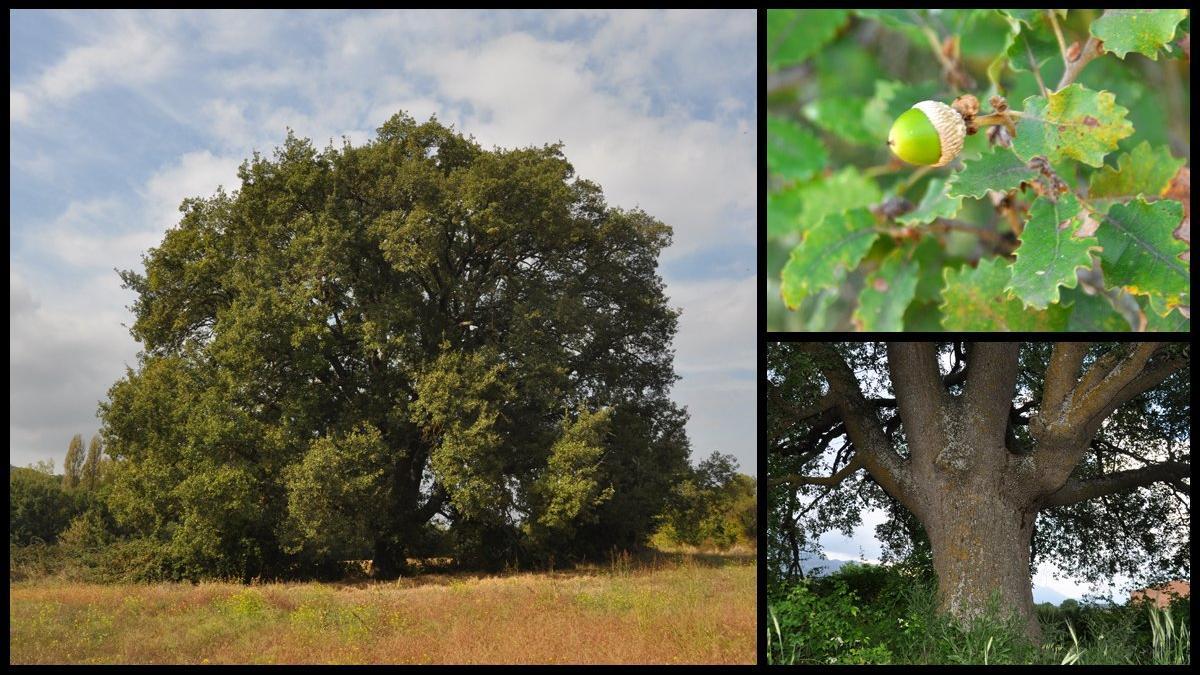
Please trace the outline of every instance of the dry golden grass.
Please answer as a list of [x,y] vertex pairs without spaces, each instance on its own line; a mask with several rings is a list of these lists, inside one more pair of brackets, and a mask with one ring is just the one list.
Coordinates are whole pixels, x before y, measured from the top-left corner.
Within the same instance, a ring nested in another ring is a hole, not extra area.
[[395,582],[313,583],[244,585],[221,583],[99,586],[48,581],[17,582],[10,586],[10,663],[400,663],[413,664],[486,663],[753,663],[755,659],[755,568],[753,555],[711,555],[679,553],[643,561],[615,560],[612,565],[559,572],[494,576],[430,575]]

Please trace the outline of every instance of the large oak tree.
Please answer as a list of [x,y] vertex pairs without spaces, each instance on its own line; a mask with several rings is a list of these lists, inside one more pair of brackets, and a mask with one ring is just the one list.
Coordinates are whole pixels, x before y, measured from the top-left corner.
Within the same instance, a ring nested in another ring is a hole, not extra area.
[[366,146],[319,150],[290,134],[271,159],[256,155],[239,169],[240,190],[184,201],[181,221],[144,258],[145,272],[123,271],[126,286],[137,293],[131,334],[144,345],[136,367],[113,386],[101,407],[105,447],[119,465],[110,505],[123,528],[162,545],[164,564],[174,576],[299,574],[340,558],[371,557],[380,575],[398,574],[409,556],[428,554],[448,539],[463,564],[574,558],[642,544],[674,480],[686,467],[685,412],[667,397],[675,377],[670,346],[678,322],[656,270],[658,253],[670,242],[671,228],[643,212],[609,207],[598,185],[577,177],[558,145],[490,151],[433,119],[422,124],[401,113],[385,123]]
[[923,546],[932,558],[941,610],[965,622],[983,613],[993,592],[1022,620],[1031,639],[1040,637],[1031,591],[1031,557],[1054,561],[1096,582],[1120,572],[1139,579],[1187,573],[1189,568],[1190,394],[1188,345],[1160,343],[925,343],[873,344],[773,343],[768,346],[768,455],[772,518],[768,549],[774,570],[796,573],[804,549],[813,550],[815,537],[827,529],[854,527],[866,505],[884,506],[893,517],[878,530],[887,543],[910,554]]

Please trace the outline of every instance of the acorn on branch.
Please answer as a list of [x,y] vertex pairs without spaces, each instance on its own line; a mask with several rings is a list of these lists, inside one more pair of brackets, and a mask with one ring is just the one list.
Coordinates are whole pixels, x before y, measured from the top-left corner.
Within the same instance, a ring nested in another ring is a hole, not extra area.
[[966,132],[966,125],[961,114],[946,104],[931,100],[917,103],[897,118],[888,135],[888,144],[892,152],[901,159],[911,164],[938,167],[946,165],[961,152]]

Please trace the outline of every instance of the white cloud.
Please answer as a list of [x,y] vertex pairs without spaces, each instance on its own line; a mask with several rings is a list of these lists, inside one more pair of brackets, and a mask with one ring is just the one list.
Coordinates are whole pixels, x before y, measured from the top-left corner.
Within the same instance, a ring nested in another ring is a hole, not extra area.
[[669,283],[667,290],[671,304],[682,308],[679,331],[675,341],[676,355],[676,369],[682,374],[716,371],[754,371],[757,366],[757,308],[752,299],[757,296],[758,276],[753,275],[736,279],[720,279]]
[[205,150],[185,154],[147,179],[134,200],[111,197],[71,202],[54,221],[25,235],[23,242],[29,258],[48,262],[35,268],[13,266],[10,275],[10,420],[10,444],[13,463],[23,464],[50,456],[59,457],[73,433],[89,435],[97,430],[96,407],[111,384],[123,375],[125,366],[134,364],[138,346],[124,325],[133,322],[126,308],[136,297],[123,288],[113,269],[141,269],[140,255],[161,242],[165,230],[179,221],[178,203],[186,197],[211,195],[219,183],[235,189],[237,161]]
[[10,109],[13,121],[29,122],[34,118],[33,111],[38,105],[62,103],[80,95],[104,86],[144,84],[159,79],[171,71],[178,62],[179,52],[178,43],[170,38],[169,31],[173,19],[170,13],[134,14],[123,12],[111,12],[102,14],[90,13],[89,31],[95,36],[92,43],[69,50],[58,62],[48,68],[33,82],[17,90],[20,100],[10,92]]
[[180,221],[179,207],[184,198],[212,196],[220,184],[230,193],[238,188],[237,169],[241,159],[213,155],[209,150],[186,153],[151,176],[137,193],[141,199],[131,201],[112,196],[89,200],[71,202],[53,222],[38,230],[28,230],[23,238],[26,247],[46,259],[57,258],[78,271],[110,271],[114,268],[123,269],[140,268],[140,254],[161,242],[163,233]]
[[205,120],[213,135],[226,146],[239,147],[250,147],[256,139],[258,134],[252,128],[245,114],[245,106],[240,103],[223,98],[208,101],[203,107]]
[[113,267],[127,268],[138,261],[138,252],[153,244],[158,233],[141,230],[129,230],[127,223],[130,212],[126,205],[114,197],[70,202],[63,213],[45,228],[26,236],[25,245],[49,258],[55,257],[80,270],[109,269]]
[[21,315],[31,314],[41,305],[34,298],[29,288],[15,268],[10,268],[10,332]]
[[878,558],[862,558],[858,555],[851,555],[836,551],[824,551],[826,558],[833,560],[846,560],[861,561],[877,565],[882,563]]
[[89,436],[100,427],[95,415],[98,402],[109,386],[123,374],[125,365],[133,363],[137,346],[120,323],[129,319],[121,308],[131,300],[112,273],[95,275],[63,288],[46,281],[47,294],[35,293],[26,280],[26,273],[10,272],[10,299],[20,298],[19,307],[10,306],[10,420],[10,461],[19,465],[54,456],[60,463],[70,437],[77,432]]
[[726,375],[719,377],[685,376],[673,388],[671,394],[673,400],[687,407],[689,415],[687,428],[692,447],[693,460],[703,459],[715,451],[736,456],[742,472],[757,475],[757,443],[755,437],[757,407],[755,382]]
[[[418,65],[436,78],[443,96],[470,104],[476,113],[463,123],[485,144],[523,146],[561,139],[579,175],[600,182],[612,204],[641,207],[676,228],[676,244],[664,255],[670,259],[702,248],[736,240],[749,241],[754,235],[752,211],[756,202],[756,151],[753,136],[678,112],[647,116],[638,101],[606,91],[597,75],[586,67],[587,53],[571,44],[538,40],[523,33],[513,33],[474,48],[466,48],[425,56]],[[745,221],[730,222],[728,212],[732,207],[747,212]]]
[[31,107],[29,96],[22,92],[14,89],[10,89],[10,121],[15,122],[24,122],[28,120]]
[[147,221],[147,229],[156,232],[159,238],[166,229],[177,224],[181,216],[179,206],[184,199],[195,197],[210,198],[220,185],[230,195],[241,187],[237,174],[242,158],[234,156],[216,156],[207,149],[185,153],[174,162],[162,168],[147,181],[142,193]]

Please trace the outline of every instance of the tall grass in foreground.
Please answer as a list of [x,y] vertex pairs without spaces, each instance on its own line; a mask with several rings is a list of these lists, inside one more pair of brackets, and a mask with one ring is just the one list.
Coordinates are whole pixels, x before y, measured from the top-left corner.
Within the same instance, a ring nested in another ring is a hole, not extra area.
[[1178,627],[1174,625],[1171,616],[1170,607],[1160,608],[1151,605],[1149,610],[1153,635],[1153,663],[1157,665],[1190,664],[1190,630],[1181,617]]
[[753,557],[667,555],[640,561],[618,555],[610,563],[563,572],[490,576],[430,575],[393,582],[235,584],[231,583],[94,585],[48,580],[21,581],[10,585],[10,663],[751,663],[755,662],[756,576]]

